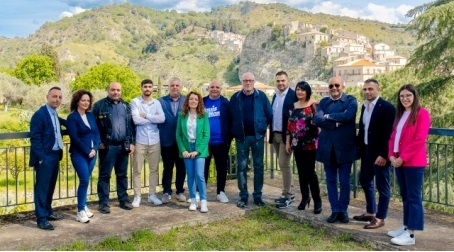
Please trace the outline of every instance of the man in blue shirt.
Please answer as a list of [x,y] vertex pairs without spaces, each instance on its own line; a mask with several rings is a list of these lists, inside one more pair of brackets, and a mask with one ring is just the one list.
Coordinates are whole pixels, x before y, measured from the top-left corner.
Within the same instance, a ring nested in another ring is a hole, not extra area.
[[130,106],[126,102],[121,99],[121,94],[122,88],[120,83],[116,82],[111,82],[108,88],[108,96],[96,102],[93,106],[93,111],[100,134],[101,142],[99,148],[99,175],[97,188],[99,200],[99,212],[105,214],[110,214],[109,198],[110,192],[110,179],[113,167],[115,169],[118,201],[120,202],[120,208],[127,210],[131,210],[132,206],[129,200],[127,192],[128,188],[127,169],[128,165],[129,155],[134,153],[135,135]]
[[171,187],[173,174],[173,168],[176,167],[176,177],[175,181],[177,200],[181,202],[185,202],[186,198],[184,194],[185,191],[183,186],[185,181],[186,173],[185,165],[183,159],[179,157],[179,151],[176,140],[176,134],[177,120],[185,99],[185,96],[181,92],[181,81],[178,77],[173,77],[168,81],[169,94],[160,98],[159,98],[165,117],[165,122],[158,124],[160,137],[161,153],[163,164],[163,169],[162,182],[163,190],[162,203],[167,203],[171,199],[172,191]]
[[52,87],[46,96],[47,103],[34,113],[31,119],[30,126],[30,140],[31,144],[29,165],[34,167],[36,173],[36,177],[34,189],[35,214],[37,218],[37,224],[40,229],[47,230],[54,230],[54,226],[48,221],[58,220],[63,218],[63,216],[54,214],[52,208],[52,199],[59,171],[60,160],[62,159],[62,151],[64,147],[61,134],[61,124],[66,125],[66,121],[58,117],[57,110],[61,103],[62,99],[62,90],[58,87]]
[[220,82],[214,79],[210,84],[208,88],[209,95],[203,98],[203,101],[205,105],[205,110],[208,114],[210,127],[209,154],[205,162],[205,181],[208,182],[209,169],[212,156],[214,159],[216,168],[217,182],[217,198],[220,202],[227,203],[229,200],[225,193],[225,188],[227,172],[228,156],[231,139],[229,129],[230,129],[229,122],[229,102],[225,97],[221,95],[222,88]]

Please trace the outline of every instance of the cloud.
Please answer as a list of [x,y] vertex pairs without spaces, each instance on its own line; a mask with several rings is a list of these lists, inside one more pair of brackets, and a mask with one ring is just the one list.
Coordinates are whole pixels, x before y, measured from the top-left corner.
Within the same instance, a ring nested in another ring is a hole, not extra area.
[[366,19],[389,23],[408,23],[409,19],[404,16],[413,7],[405,4],[401,5],[397,7],[388,7],[381,5],[370,3],[368,3],[365,7],[361,8],[358,6],[353,6],[345,7],[340,4],[334,3],[330,1],[325,1],[314,5],[311,9],[305,9],[314,13],[324,13],[334,15],[348,16],[349,17]]
[[87,10],[81,7],[75,6],[77,7],[71,7],[69,11],[63,11],[59,16],[60,19],[66,17],[71,17],[78,14],[83,12]]

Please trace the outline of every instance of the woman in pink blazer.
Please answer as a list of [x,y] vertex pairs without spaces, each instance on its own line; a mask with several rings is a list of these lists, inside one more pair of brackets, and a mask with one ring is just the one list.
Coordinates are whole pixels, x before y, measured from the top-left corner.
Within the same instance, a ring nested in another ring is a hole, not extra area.
[[428,111],[420,106],[418,93],[413,85],[409,84],[405,84],[399,89],[396,110],[396,115],[393,130],[389,142],[389,159],[394,167],[399,185],[403,204],[403,226],[395,230],[389,231],[388,235],[392,237],[391,242],[398,245],[414,245],[415,241],[414,230],[423,230],[424,226],[424,214],[421,191],[424,177],[424,170],[427,164],[426,151],[426,142],[430,125],[430,116]]

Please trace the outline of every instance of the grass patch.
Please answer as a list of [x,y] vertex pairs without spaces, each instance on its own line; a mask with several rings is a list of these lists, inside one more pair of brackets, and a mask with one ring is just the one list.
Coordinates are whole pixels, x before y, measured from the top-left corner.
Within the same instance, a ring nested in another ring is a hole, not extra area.
[[89,245],[84,242],[77,242],[73,244],[56,248],[55,250],[166,250],[253,250],[265,250],[269,251],[280,250],[372,250],[370,244],[354,242],[350,234],[345,234],[334,236],[326,233],[321,229],[315,229],[306,224],[294,222],[274,213],[268,208],[261,208],[242,217],[234,219],[225,219],[207,224],[198,224],[194,226],[187,225],[182,227],[174,228],[165,233],[157,234],[149,230],[141,230],[134,232],[130,238],[126,240],[115,237],[110,237],[94,245]]

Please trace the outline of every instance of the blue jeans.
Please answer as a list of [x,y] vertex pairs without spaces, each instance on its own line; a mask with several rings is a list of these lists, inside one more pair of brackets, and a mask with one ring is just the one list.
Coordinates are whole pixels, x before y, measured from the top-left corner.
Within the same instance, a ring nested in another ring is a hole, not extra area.
[[[206,193],[206,186],[204,174],[205,158],[197,158],[197,157],[193,159],[191,158],[183,158],[186,169],[187,177],[187,181],[189,193],[191,199],[196,199],[196,182],[200,196],[200,200],[207,200]],[[195,150],[195,143],[190,143],[191,152]]]
[[421,193],[424,176],[424,167],[416,167],[409,168],[401,167],[395,169],[396,174],[400,189],[400,193],[402,198],[403,204],[403,224],[410,230],[424,230],[424,212],[422,202],[422,193]]
[[254,188],[253,197],[254,199],[262,197],[262,191],[264,180],[264,167],[263,163],[264,153],[264,141],[263,137],[256,139],[255,136],[246,136],[243,142],[242,140],[236,139],[237,159],[238,164],[237,165],[238,187],[240,191],[239,195],[241,199],[247,200],[249,195],[247,185],[247,180],[248,164],[250,150],[252,152],[252,156],[254,169]]
[[77,192],[78,208],[79,212],[85,209],[87,197],[87,193],[89,182],[94,166],[96,162],[96,156],[90,158],[86,155],[82,155],[79,153],[71,153],[71,160],[74,168],[79,178],[79,184]]
[[117,194],[119,202],[124,202],[128,200],[128,196],[127,192],[128,188],[127,171],[129,156],[129,154],[125,152],[122,145],[109,145],[107,149],[99,149],[99,159],[100,163],[99,168],[99,175],[97,187],[97,190],[100,204],[108,204],[109,200],[110,188],[110,180],[113,167],[116,175],[116,182]]
[[[390,198],[390,165],[388,161],[384,166],[378,166],[374,164],[376,156],[371,156],[367,146],[365,152],[361,158],[361,165],[360,182],[365,194],[366,204],[366,209],[367,213],[376,214],[376,217],[380,219],[386,219]],[[375,178],[375,185],[379,194],[378,207],[376,203],[374,183],[374,176]]]
[[[337,164],[330,164],[324,163],[324,167],[326,175],[326,181],[327,187],[328,197],[331,207],[332,212],[347,212],[348,207],[350,198],[350,177],[352,162]],[[339,178],[340,191],[338,194],[337,182]]]

